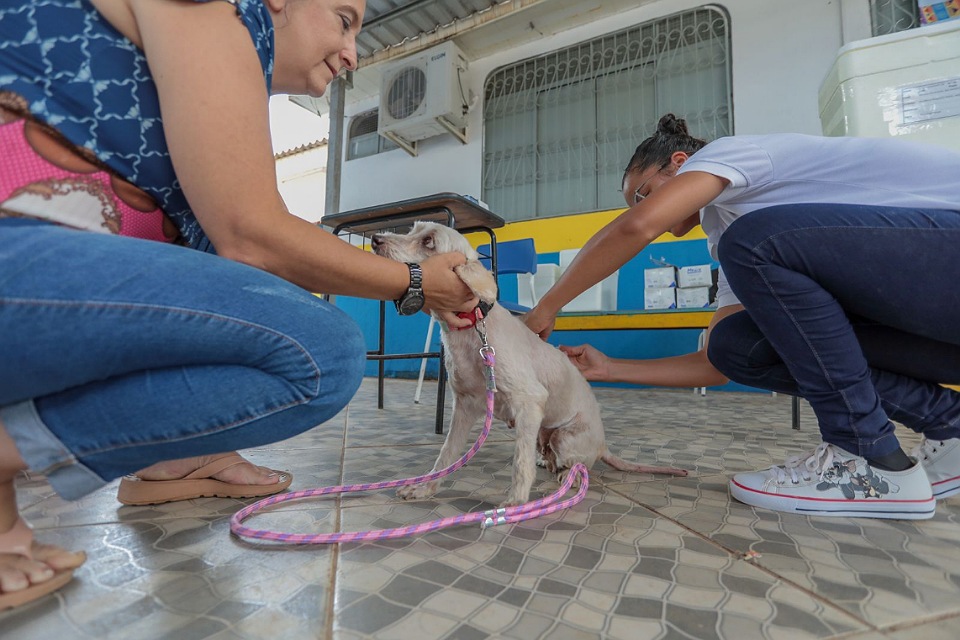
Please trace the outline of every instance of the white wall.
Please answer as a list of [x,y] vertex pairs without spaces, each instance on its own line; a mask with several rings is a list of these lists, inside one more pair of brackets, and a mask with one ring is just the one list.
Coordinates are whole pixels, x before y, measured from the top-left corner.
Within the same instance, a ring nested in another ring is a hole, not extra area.
[[[817,91],[845,37],[862,37],[866,0],[805,0],[725,0],[720,4],[728,11],[731,34],[734,134],[789,132],[820,134]],[[480,101],[469,117],[469,143],[463,146],[450,135],[421,141],[419,157],[410,157],[402,149],[343,163],[341,211],[443,191],[450,191],[480,197],[482,165],[482,105]],[[471,60],[467,78],[473,94],[482,96],[485,79],[495,68],[707,3],[700,0],[661,0],[477,60]],[[369,100],[347,106],[348,116],[376,106],[376,102]],[[844,35],[844,23],[850,33]]]
[[271,97],[269,107],[271,136],[274,153],[283,155],[276,163],[277,185],[286,205],[291,212],[311,222],[319,221],[322,216],[325,202],[327,151],[326,144],[290,155],[285,154],[299,147],[312,145],[328,137],[329,116],[319,116],[290,101],[288,95],[276,95]]
[[326,165],[328,148],[326,144],[279,159],[276,164],[278,188],[289,211],[300,217],[312,222],[318,222],[323,214],[325,201],[326,179]]

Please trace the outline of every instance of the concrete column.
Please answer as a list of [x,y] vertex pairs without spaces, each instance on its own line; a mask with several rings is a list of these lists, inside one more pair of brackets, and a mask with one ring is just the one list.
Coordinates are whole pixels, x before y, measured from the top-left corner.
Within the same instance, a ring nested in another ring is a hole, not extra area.
[[348,71],[345,75],[332,82],[329,88],[330,94],[330,121],[328,139],[327,171],[324,216],[340,212],[341,181],[344,143],[347,134],[345,126],[345,99],[346,91],[352,87],[353,75],[352,71]]

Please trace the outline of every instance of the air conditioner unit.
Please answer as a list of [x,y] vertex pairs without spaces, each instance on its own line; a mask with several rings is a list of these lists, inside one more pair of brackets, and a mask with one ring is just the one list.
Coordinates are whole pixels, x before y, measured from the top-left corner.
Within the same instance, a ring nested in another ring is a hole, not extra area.
[[448,133],[455,135],[462,142],[466,143],[467,99],[466,80],[463,76],[469,66],[466,59],[454,43],[449,41],[384,67],[381,82],[378,133],[394,141],[414,155],[417,141]]

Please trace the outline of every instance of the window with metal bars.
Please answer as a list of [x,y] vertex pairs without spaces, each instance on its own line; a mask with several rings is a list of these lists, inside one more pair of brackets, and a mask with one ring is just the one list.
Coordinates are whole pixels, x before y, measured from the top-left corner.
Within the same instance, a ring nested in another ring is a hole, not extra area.
[[874,36],[889,34],[915,28],[920,26],[920,14],[917,0],[870,0],[870,9],[872,32]]
[[692,134],[709,140],[732,134],[729,18],[721,7],[706,5],[493,70],[485,83],[482,199],[507,220],[518,220],[623,207],[621,188],[622,172],[637,145],[654,132],[660,115],[670,112],[686,119]]
[[396,144],[389,140],[378,135],[378,108],[359,114],[353,117],[349,126],[348,139],[347,160],[351,160],[370,156],[397,148]]

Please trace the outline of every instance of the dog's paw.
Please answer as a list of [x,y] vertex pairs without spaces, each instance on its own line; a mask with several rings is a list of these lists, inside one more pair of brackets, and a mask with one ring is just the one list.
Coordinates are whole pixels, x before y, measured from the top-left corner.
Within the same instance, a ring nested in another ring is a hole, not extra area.
[[517,506],[525,504],[529,501],[529,494],[520,496],[512,491],[507,497],[499,506],[502,508]]
[[435,481],[431,482],[404,486],[397,489],[396,495],[403,500],[413,500],[429,498],[435,495],[439,487],[439,482]]
[[536,461],[536,465],[537,467],[546,469],[550,474],[557,473],[557,468],[554,462],[548,458],[538,457]]

